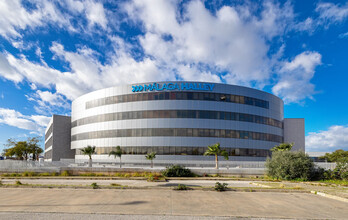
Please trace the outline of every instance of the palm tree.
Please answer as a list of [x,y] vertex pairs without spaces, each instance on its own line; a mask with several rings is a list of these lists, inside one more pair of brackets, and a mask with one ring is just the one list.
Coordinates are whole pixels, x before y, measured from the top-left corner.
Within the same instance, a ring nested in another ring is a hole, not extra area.
[[116,150],[117,151],[111,151],[109,154],[109,156],[114,155],[115,159],[118,157],[120,158],[120,169],[122,166],[121,160],[122,152],[122,151],[119,145],[118,147],[117,145]]
[[147,153],[149,154],[145,155],[146,159],[151,161],[151,168],[153,168],[153,159],[157,158],[156,157],[156,152],[150,152],[152,153]]
[[292,149],[293,145],[293,143],[282,143],[276,146],[271,149],[272,152],[281,151],[290,151]]
[[222,150],[220,147],[220,143],[216,143],[216,144],[209,146],[208,145],[208,150],[206,150],[205,154],[204,152],[204,156],[215,155],[215,159],[216,165],[215,169],[216,169],[220,168],[218,166],[218,156],[224,156],[225,160],[229,160],[228,153],[226,150]]
[[92,154],[95,154],[96,153],[95,148],[97,147],[93,146],[88,145],[88,146],[82,149],[81,150],[82,154],[84,155],[88,155],[89,157],[89,167],[92,167]]

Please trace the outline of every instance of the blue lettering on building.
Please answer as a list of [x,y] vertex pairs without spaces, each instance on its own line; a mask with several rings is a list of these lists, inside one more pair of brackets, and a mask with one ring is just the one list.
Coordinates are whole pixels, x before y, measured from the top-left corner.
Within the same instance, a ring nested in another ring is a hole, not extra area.
[[138,92],[157,91],[163,91],[167,90],[171,91],[174,90],[183,91],[188,90],[207,91],[213,91],[215,85],[211,83],[161,83],[163,84],[156,83],[152,83],[154,84],[150,84],[138,85],[132,86],[132,92]]

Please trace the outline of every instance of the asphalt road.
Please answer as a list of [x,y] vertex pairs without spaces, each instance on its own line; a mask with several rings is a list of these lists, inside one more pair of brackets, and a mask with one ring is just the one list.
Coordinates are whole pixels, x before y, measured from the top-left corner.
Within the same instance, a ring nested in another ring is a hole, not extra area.
[[109,215],[118,215],[127,216],[131,219],[136,219],[140,216],[156,216],[160,218],[168,216],[178,216],[243,217],[266,218],[325,219],[347,219],[348,213],[348,204],[346,203],[323,197],[314,194],[300,193],[258,192],[221,192],[197,190],[189,191],[177,191],[165,189],[98,189],[94,190],[90,189],[71,189],[23,188],[0,188],[0,212],[3,212],[0,217],[6,217],[6,213],[13,212],[13,219],[22,212],[31,212],[34,216],[38,213],[50,212],[51,213],[71,213]]

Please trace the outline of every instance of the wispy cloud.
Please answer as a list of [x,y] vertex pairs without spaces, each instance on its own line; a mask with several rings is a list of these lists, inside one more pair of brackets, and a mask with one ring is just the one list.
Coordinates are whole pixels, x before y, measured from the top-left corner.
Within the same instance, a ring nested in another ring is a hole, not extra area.
[[341,149],[348,150],[348,125],[335,125],[330,127],[326,130],[317,132],[313,132],[309,133],[306,137],[306,150],[309,151],[334,151],[338,149]]
[[22,129],[31,131],[39,133],[43,132],[45,127],[48,123],[50,119],[50,117],[48,117],[40,115],[24,115],[17,111],[12,109],[0,108],[0,124],[4,124]]
[[[288,103],[295,102],[299,103],[315,94],[315,86],[311,81],[315,74],[315,68],[321,64],[321,53],[314,51],[301,51],[289,58],[283,52],[286,45],[283,41],[289,31],[305,31],[318,24],[318,18],[326,23],[340,22],[345,19],[347,5],[337,5],[330,3],[319,3],[315,9],[319,15],[316,19],[308,18],[303,22],[298,22],[292,5],[288,2],[283,4],[271,1],[263,1],[261,6],[252,3],[218,7],[214,12],[206,8],[202,1],[188,1],[183,4],[173,1],[160,0],[155,2],[137,0],[116,4],[118,10],[107,10],[101,1],[83,0],[52,1],[38,0],[32,3],[36,6],[29,10],[18,0],[1,2],[4,7],[0,7],[0,29],[0,34],[21,48],[21,37],[25,35],[27,29],[52,25],[57,28],[82,39],[97,32],[100,37],[99,41],[108,45],[101,54],[94,46],[77,44],[72,47],[58,41],[50,42],[44,57],[40,47],[34,43],[31,47],[39,60],[34,61],[24,52],[17,54],[6,51],[0,52],[0,76],[16,83],[27,82],[34,92],[28,98],[37,102],[38,111],[48,105],[59,106],[56,102],[61,102],[63,107],[68,101],[88,92],[105,87],[128,83],[161,80],[190,80],[209,81],[251,86],[261,89],[267,86],[273,87],[272,91],[283,98]],[[111,20],[120,14],[124,17],[122,23],[138,30],[130,40],[111,28]],[[66,70],[58,69],[50,64],[52,60],[64,63]],[[49,95],[55,102],[46,101]],[[18,11],[18,15],[12,12]]]

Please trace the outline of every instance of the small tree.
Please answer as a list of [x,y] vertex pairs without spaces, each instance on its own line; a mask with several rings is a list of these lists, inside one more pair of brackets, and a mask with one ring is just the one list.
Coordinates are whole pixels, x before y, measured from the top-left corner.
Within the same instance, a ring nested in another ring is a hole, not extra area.
[[118,157],[120,158],[120,164],[119,164],[121,169],[122,165],[121,160],[122,153],[122,151],[120,147],[121,146],[117,146],[115,151],[111,151],[109,154],[109,156],[114,155],[115,159]]
[[216,143],[216,144],[209,146],[208,147],[208,148],[204,154],[204,156],[215,155],[215,162],[216,164],[215,169],[219,169],[218,162],[218,156],[223,156],[225,160],[227,160],[229,159],[227,151],[220,148],[220,143]]
[[310,180],[312,176],[316,171],[315,167],[313,162],[308,155],[301,151],[297,152],[285,151],[276,151],[272,153],[272,158],[268,158],[266,162],[267,174],[271,177],[278,179],[291,180],[295,179]]
[[89,167],[92,167],[92,154],[95,154],[96,153],[95,148],[97,147],[93,146],[89,146],[88,144],[88,146],[82,149],[81,150],[82,154],[84,155],[88,155],[89,157]]
[[276,146],[271,149],[272,152],[281,151],[290,151],[292,149],[293,145],[293,143],[282,143]]
[[9,157],[17,156],[16,157],[17,159],[24,160],[22,159],[27,160],[32,153],[33,159],[33,160],[38,159],[38,156],[44,151],[39,147],[38,142],[40,141],[40,137],[31,137],[24,141],[17,141],[14,139],[8,139],[6,144],[4,145],[9,148],[5,149],[3,155]]
[[145,155],[146,159],[151,161],[151,168],[153,168],[153,161],[156,157],[156,152],[150,152],[152,153],[147,153],[149,154]]
[[319,158],[321,159],[325,159],[328,162],[339,162],[343,160],[344,160],[348,161],[348,151],[347,151],[340,149],[338,150],[337,150],[331,153],[327,153],[323,156]]

